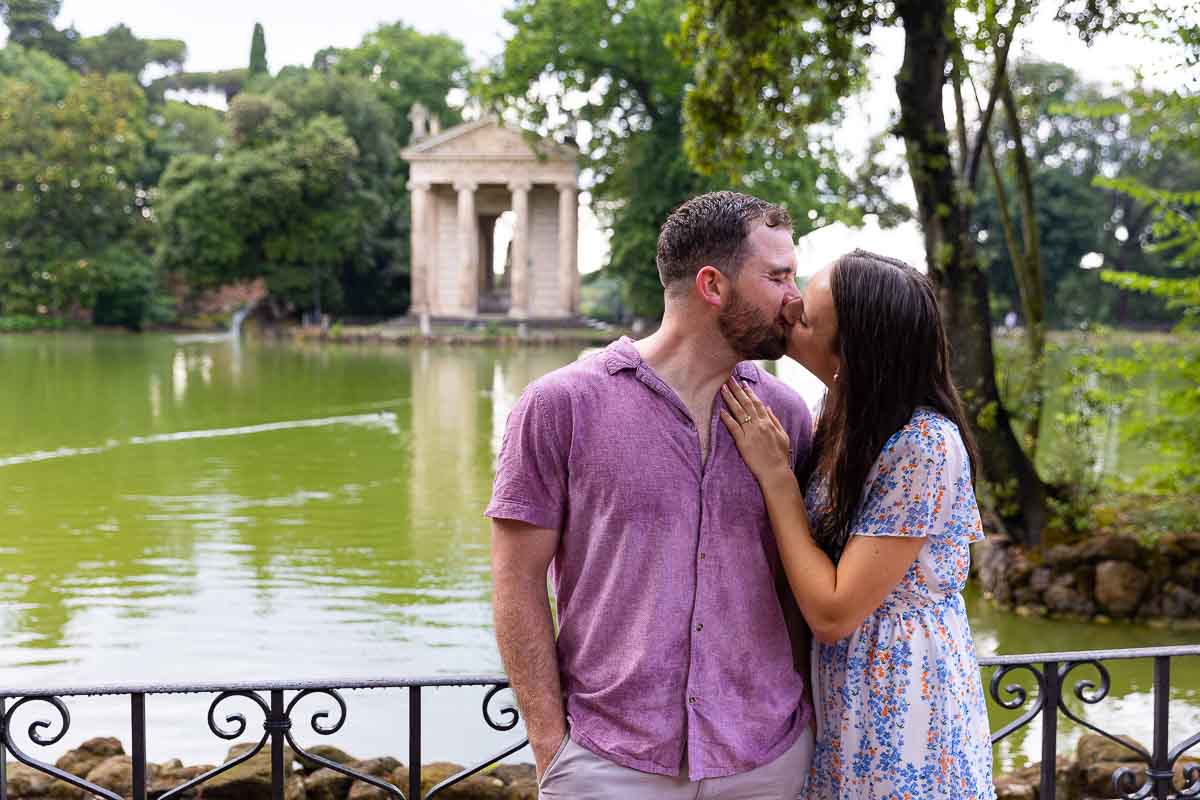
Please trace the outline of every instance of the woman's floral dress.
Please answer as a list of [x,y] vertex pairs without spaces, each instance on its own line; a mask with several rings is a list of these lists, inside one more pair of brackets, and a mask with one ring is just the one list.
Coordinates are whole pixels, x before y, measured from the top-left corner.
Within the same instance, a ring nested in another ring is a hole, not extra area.
[[[869,476],[851,536],[915,536],[927,538],[920,554],[896,588],[853,634],[833,645],[818,645],[813,655],[813,678],[818,737],[811,771],[802,797],[811,800],[935,800],[972,800],[995,797],[986,707],[970,628],[960,592],[968,576],[969,543],[982,538],[982,527],[970,477],[970,464],[957,427],[945,417],[923,406],[885,445]],[[823,481],[809,486],[805,505],[815,521],[829,506]]]

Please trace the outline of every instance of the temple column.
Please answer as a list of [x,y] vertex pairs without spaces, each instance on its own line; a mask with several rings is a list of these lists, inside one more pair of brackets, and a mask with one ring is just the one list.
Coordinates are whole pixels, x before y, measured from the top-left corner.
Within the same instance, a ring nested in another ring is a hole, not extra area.
[[530,181],[514,181],[508,185],[512,198],[512,208],[515,216],[512,243],[512,258],[510,282],[510,317],[528,317],[531,309],[531,282],[529,253],[530,236],[529,193],[533,187]]
[[569,316],[578,312],[579,277],[577,265],[578,240],[577,235],[578,213],[577,184],[572,181],[558,184],[559,196],[558,256],[560,272],[560,307],[564,314]]
[[463,313],[470,318],[478,314],[478,280],[479,260],[478,221],[476,213],[475,196],[478,185],[475,181],[458,181],[453,185],[458,194],[458,218],[459,280],[459,304]]
[[435,240],[429,227],[429,209],[432,198],[430,192],[431,186],[430,182],[417,182],[411,181],[407,184],[411,194],[411,224],[410,297],[410,316],[417,316],[430,314],[431,265],[433,261],[431,249]]

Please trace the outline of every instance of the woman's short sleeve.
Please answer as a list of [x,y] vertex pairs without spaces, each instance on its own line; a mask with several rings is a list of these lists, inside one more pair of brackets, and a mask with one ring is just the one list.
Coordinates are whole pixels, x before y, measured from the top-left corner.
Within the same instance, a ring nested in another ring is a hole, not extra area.
[[961,465],[957,436],[951,437],[937,418],[919,416],[895,434],[885,446],[877,460],[870,485],[850,531],[850,535],[867,536],[923,537],[931,535],[942,512],[947,492],[956,484]]

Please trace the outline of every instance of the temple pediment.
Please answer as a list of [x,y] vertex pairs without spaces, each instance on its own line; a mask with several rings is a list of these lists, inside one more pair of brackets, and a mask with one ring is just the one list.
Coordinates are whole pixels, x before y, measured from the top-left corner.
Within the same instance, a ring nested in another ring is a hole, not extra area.
[[574,148],[559,144],[550,139],[532,140],[522,131],[504,126],[494,116],[458,125],[426,138],[404,150],[401,157],[411,162],[435,160],[496,159],[511,161],[557,161],[575,164],[579,154]]

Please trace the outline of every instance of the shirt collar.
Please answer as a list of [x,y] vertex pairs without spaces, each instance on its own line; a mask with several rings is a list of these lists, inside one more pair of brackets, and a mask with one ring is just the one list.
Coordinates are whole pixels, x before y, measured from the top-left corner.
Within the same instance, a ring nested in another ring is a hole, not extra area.
[[[636,369],[645,362],[629,337],[624,336],[607,347],[605,353],[605,364],[609,374],[613,375],[625,369]],[[759,379],[759,368],[753,361],[742,361],[735,367],[734,374],[738,379],[757,383]]]

